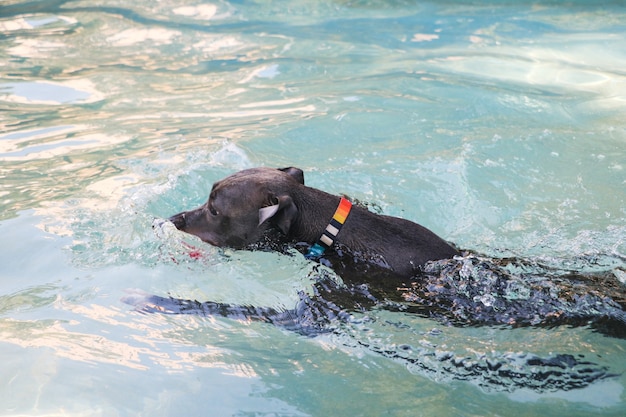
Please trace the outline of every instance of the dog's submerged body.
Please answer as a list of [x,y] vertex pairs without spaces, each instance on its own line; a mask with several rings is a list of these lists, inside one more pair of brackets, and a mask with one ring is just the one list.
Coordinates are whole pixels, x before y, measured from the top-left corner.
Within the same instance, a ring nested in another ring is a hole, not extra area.
[[[339,204],[341,198],[304,185],[304,176],[301,170],[293,167],[283,169],[257,168],[241,171],[215,183],[206,204],[199,208],[174,215],[170,219],[178,229],[197,236],[209,244],[241,249],[262,241],[266,232],[271,229],[281,231],[282,239],[314,245],[329,223]],[[409,278],[428,261],[451,258],[460,254],[457,250],[434,233],[420,225],[400,218],[375,214],[362,207],[353,206],[338,237],[338,247],[343,256],[356,258],[365,263],[388,269],[400,277]],[[337,264],[334,269],[343,267]]]
[[[295,309],[233,305],[208,301],[202,302],[155,296],[129,297],[126,301],[146,311],[211,315],[265,322],[309,336],[335,330],[337,323],[348,322],[352,313],[379,308],[416,314],[454,325],[498,325],[519,326],[590,325],[609,336],[626,338],[626,302],[622,284],[613,277],[591,277],[545,268],[535,274],[517,272],[533,269],[520,260],[495,260],[460,252],[428,229],[407,220],[373,213],[355,204],[351,209],[331,246],[317,260],[333,269],[341,278],[341,283],[327,276],[322,269],[317,270],[312,294],[302,293]],[[316,243],[333,218],[342,198],[304,185],[304,173],[296,168],[253,168],[236,173],[214,184],[207,202],[197,209],[176,214],[169,219],[179,230],[195,235],[214,246],[241,249],[288,250],[295,247],[305,254]],[[578,388],[611,375],[607,370],[566,355],[557,355],[557,359],[528,358],[528,375],[518,369],[511,373],[506,389],[520,386],[542,390]],[[469,373],[471,378],[484,377],[484,383],[491,386],[493,381],[507,385],[506,361],[499,364],[479,365]],[[447,368],[453,378],[468,379],[464,372],[455,372],[457,359],[450,355],[446,360],[455,365]],[[544,366],[541,379],[536,375],[537,364]],[[389,352],[379,352],[392,357]]]
[[[463,255],[451,245],[423,226],[400,218],[376,214],[354,204],[332,246],[317,260],[333,269],[342,279],[342,285],[318,278],[315,288],[316,294],[304,302],[310,307],[316,305],[318,319],[314,325],[302,315],[302,322],[288,326],[308,334],[318,333],[327,321],[319,311],[357,311],[379,306],[416,312],[441,319],[450,324],[506,324],[515,326],[568,324],[577,325],[593,324],[603,332],[618,337],[626,337],[625,309],[626,301],[622,285],[609,275],[591,277],[564,271],[540,270],[541,277],[517,275],[510,271],[529,269],[527,263],[516,259],[500,260],[483,258],[467,252]],[[283,169],[256,168],[240,171],[214,184],[207,202],[199,208],[174,215],[169,220],[180,230],[197,236],[214,246],[241,249],[281,250],[295,246],[305,253],[318,241],[340,203],[341,198],[305,185],[303,170],[292,167]],[[270,309],[249,309],[252,318],[286,324],[283,315]],[[232,305],[233,311],[221,304],[222,312],[239,316],[247,309]],[[287,315],[298,321],[298,307]],[[209,302],[204,307],[217,305]]]

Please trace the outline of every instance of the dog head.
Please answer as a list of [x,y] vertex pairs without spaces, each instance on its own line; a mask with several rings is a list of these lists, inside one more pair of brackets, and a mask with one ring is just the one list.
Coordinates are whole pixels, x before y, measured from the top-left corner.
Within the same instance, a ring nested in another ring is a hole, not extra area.
[[305,185],[303,171],[297,168],[290,167],[281,169],[265,168],[254,168],[238,172],[214,184],[207,202],[199,208],[174,215],[168,219],[180,230],[194,235],[212,245],[222,247],[243,248],[260,240],[264,231],[273,225],[287,235],[298,214],[298,209],[291,197],[294,188]]

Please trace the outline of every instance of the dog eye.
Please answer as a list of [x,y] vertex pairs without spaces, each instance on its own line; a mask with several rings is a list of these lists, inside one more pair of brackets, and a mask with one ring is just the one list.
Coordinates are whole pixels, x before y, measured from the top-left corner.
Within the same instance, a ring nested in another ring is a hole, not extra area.
[[207,202],[206,208],[207,207],[210,214],[214,216],[216,216],[219,214],[218,212],[211,203],[212,202]]

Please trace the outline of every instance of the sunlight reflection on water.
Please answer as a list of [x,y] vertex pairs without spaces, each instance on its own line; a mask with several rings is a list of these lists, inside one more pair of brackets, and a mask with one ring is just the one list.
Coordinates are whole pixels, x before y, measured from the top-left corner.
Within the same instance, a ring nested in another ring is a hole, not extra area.
[[[12,2],[0,6],[0,222],[3,249],[0,253],[0,352],[5,360],[0,397],[5,412],[15,415],[124,415],[128,414],[297,415],[427,415],[471,414],[476,415],[623,415],[624,408],[625,342],[583,329],[440,328],[433,319],[369,311],[371,322],[345,330],[353,334],[307,340],[268,326],[211,318],[138,314],[118,301],[130,287],[155,294],[292,308],[299,290],[310,290],[311,268],[300,258],[200,248],[201,260],[192,259],[180,248],[201,243],[172,231],[164,237],[152,230],[153,221],[204,202],[215,180],[251,166],[300,166],[309,185],[374,204],[383,212],[418,221],[461,246],[496,256],[521,256],[555,268],[588,272],[611,271],[626,284],[626,219],[623,109],[626,99],[625,13],[620,2],[600,6],[574,0],[568,8],[549,1],[528,6],[510,2],[462,2],[296,1],[287,7],[275,2],[217,2],[192,5],[185,1],[113,3],[102,5],[90,1]],[[469,382],[451,381],[439,363],[436,377],[354,345],[355,340],[392,349],[413,344],[429,353],[450,351],[471,357],[530,352],[545,355],[560,351],[587,355],[619,375],[580,390],[543,393],[524,389],[504,394],[487,393]]]
[[75,80],[70,83],[62,84],[46,82],[34,82],[12,83],[4,84],[1,89],[8,93],[0,97],[0,99],[10,102],[37,104],[55,105],[69,103],[87,103],[102,100],[102,95],[94,90],[90,82],[84,82],[80,80]]

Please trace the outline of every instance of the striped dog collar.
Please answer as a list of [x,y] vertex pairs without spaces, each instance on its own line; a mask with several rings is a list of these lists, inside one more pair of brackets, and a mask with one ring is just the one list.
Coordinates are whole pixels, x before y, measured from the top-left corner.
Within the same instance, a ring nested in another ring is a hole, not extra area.
[[332,246],[336,239],[352,208],[352,203],[346,199],[342,197],[338,207],[331,220],[322,234],[317,243],[316,243],[310,248],[306,257],[310,259],[320,257],[326,249]]

